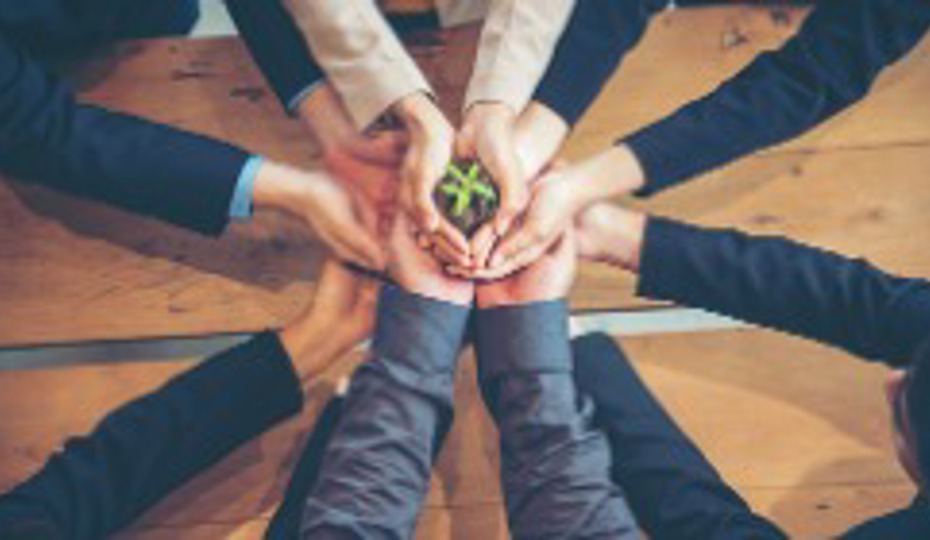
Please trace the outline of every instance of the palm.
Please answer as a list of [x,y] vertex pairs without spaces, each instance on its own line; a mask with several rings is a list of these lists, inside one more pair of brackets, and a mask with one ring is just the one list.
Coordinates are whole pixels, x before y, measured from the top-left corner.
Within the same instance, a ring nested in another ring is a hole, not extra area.
[[541,257],[524,269],[504,279],[481,285],[477,289],[478,303],[483,306],[511,305],[560,299],[566,296],[572,285],[577,267],[575,238],[571,231],[566,234]]
[[432,255],[417,245],[412,228],[412,224],[404,212],[399,212],[396,217],[388,242],[389,259],[388,272],[397,284],[407,290],[431,298],[461,304],[470,304],[474,294],[474,286],[471,282],[448,275]]

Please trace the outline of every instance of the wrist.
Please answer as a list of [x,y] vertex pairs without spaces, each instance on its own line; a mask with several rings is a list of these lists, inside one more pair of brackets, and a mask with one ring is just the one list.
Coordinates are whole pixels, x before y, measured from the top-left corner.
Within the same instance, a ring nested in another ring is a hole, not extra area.
[[391,111],[406,127],[411,128],[427,125],[430,119],[434,117],[438,111],[436,105],[431,96],[424,92],[419,91],[408,95],[400,99],[391,107]]
[[297,108],[297,114],[323,152],[328,152],[349,136],[355,132],[342,101],[330,83],[322,83],[301,101]]
[[253,203],[256,208],[270,209],[290,214],[296,217],[302,217],[316,204],[318,197],[314,188],[318,181],[312,174],[280,163],[264,161],[257,172],[253,192]]
[[601,201],[630,193],[640,188],[644,183],[644,177],[643,170],[635,154],[625,145],[617,145],[584,163],[587,188],[585,191],[590,203]]
[[599,226],[601,232],[596,237],[598,258],[599,260],[635,273],[639,271],[640,261],[648,218],[646,214],[640,212],[623,210],[613,207],[610,213],[599,216],[601,222]]

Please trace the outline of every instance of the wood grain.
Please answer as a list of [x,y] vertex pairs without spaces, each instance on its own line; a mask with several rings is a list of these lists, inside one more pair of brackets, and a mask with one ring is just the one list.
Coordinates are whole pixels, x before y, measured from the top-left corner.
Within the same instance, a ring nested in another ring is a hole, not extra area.
[[[623,344],[643,378],[726,478],[763,514],[771,516],[801,538],[827,538],[865,519],[901,507],[914,491],[892,457],[887,410],[882,397],[883,369],[821,346],[758,329],[624,339]],[[301,447],[336,378],[350,371],[359,358],[351,358],[329,371],[311,391],[306,412],[245,446],[188,484],[146,514],[124,538],[199,538],[220,532],[228,538],[258,538],[278,503]],[[185,368],[182,364],[116,363],[59,370],[0,372],[0,490],[7,489],[36,470],[66,436],[89,429],[104,412],[154,387]],[[456,422],[435,469],[425,514],[421,522],[421,538],[500,538],[506,532],[497,473],[499,462],[496,433],[476,390],[474,363],[466,358],[460,369],[456,398]]]
[[[200,238],[155,222],[31,186],[0,180],[0,347],[250,331],[282,324],[312,295],[316,272],[326,253],[296,225],[274,216],[261,216],[249,225],[236,225],[219,241]],[[892,270],[930,276],[926,254],[926,179],[930,118],[930,106],[924,97],[930,89],[930,47],[926,44],[892,70],[864,103],[798,142],[713,173],[687,187],[663,195],[643,207],[683,219],[712,224],[733,224],[767,232],[784,232],[826,247],[872,258]],[[285,116],[238,39],[222,38],[195,40],[154,40],[124,44],[81,65],[73,74],[83,99],[222,138],[263,154],[304,167],[315,167],[317,152],[301,125]],[[775,46],[794,31],[804,14],[797,9],[775,18],[770,8],[737,7],[678,10],[657,16],[641,46],[631,56],[573,136],[565,153],[574,158],[601,149],[617,135],[667,113],[732,74],[761,50]],[[472,28],[407,36],[413,52],[435,85],[442,107],[456,118],[479,30]],[[633,281],[616,270],[583,264],[571,301],[577,310],[634,308],[652,305],[632,296]],[[722,35],[730,32],[748,36],[739,46],[724,47]]]

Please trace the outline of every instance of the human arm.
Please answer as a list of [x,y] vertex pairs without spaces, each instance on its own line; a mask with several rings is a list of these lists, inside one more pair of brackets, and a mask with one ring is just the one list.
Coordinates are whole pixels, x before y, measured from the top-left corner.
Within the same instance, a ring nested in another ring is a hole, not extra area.
[[311,538],[379,537],[410,538],[427,489],[431,467],[451,422],[454,372],[463,339],[473,293],[472,285],[444,275],[433,258],[417,247],[410,232],[410,224],[400,217],[391,236],[389,274],[398,285],[385,286],[381,291],[371,360],[362,364],[353,377],[338,426],[324,453],[318,478],[306,502],[300,537]]
[[[342,287],[349,278],[339,266],[330,264],[321,278],[320,288],[311,305],[278,333],[265,332],[239,346],[218,354],[168,381],[164,386],[109,413],[88,435],[70,439],[36,474],[0,498],[0,538],[12,538],[15,530],[29,538],[66,538],[70,540],[99,540],[117,532],[176,488],[225,457],[229,452],[300,410],[303,404],[303,389],[313,386],[319,373],[371,332],[373,304],[369,298]],[[47,536],[37,535],[41,529]]]
[[515,538],[638,538],[638,530],[621,493],[610,482],[610,458],[606,439],[593,429],[591,401],[576,392],[572,376],[573,366],[568,334],[568,308],[565,298],[574,278],[575,260],[573,237],[570,231],[552,250],[522,272],[503,280],[478,285],[475,340],[482,395],[500,431],[502,481],[511,532]]
[[884,361],[895,366],[906,365],[930,336],[925,323],[930,319],[930,284],[925,280],[892,276],[859,259],[852,259],[777,237],[754,236],[731,230],[704,229],[656,217],[648,217],[624,209],[603,207],[599,211],[608,213],[595,220],[580,223],[580,236],[586,237],[588,255],[639,272],[637,293],[648,298],[674,301],[684,305],[703,308],[753,323],[806,337],[839,347],[864,358]]
[[882,70],[912,49],[926,33],[930,23],[930,3],[923,0],[828,0],[818,3],[797,34],[776,51],[763,53],[735,76],[704,97],[689,103],[671,115],[622,139],[619,143],[628,146],[637,157],[643,172],[642,177],[623,179],[625,183],[634,182],[639,195],[649,195],[754,151],[788,140],[820,124],[864,97]]

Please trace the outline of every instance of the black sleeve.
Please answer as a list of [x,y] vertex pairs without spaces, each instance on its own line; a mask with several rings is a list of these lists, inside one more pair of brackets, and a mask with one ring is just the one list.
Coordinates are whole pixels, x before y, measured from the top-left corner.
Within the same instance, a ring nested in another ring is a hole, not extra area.
[[294,101],[303,91],[324,80],[324,72],[313,58],[301,33],[282,0],[226,0],[227,7],[248,49],[285,109],[295,105]]
[[818,3],[798,33],[779,50],[762,54],[733,78],[708,95],[685,106],[670,116],[635,133],[620,142],[628,144],[638,157],[646,175],[646,184],[638,194],[648,195],[759,149],[790,139],[826,120],[863,97],[883,68],[902,57],[921,39],[930,25],[930,0],[825,0]]
[[52,456],[36,475],[0,498],[0,538],[12,538],[15,531],[34,526],[56,531],[49,537],[73,540],[97,540],[107,537],[127,525],[171,491],[221,459],[238,446],[260,434],[281,420],[298,412],[303,402],[301,386],[287,354],[274,334],[265,333],[242,345],[219,354],[167,383],[163,388],[114,410],[87,436],[71,439],[60,452]]
[[810,338],[845,349],[864,358],[881,360],[896,365],[906,365],[930,337],[930,283],[921,279],[909,279],[888,275],[863,260],[851,259],[796,243],[780,237],[756,237],[730,230],[706,230],[658,218],[650,218],[642,247],[638,293],[643,296],[706,309],[753,323]]
[[646,28],[649,18],[668,4],[667,0],[579,0],[547,70],[535,93],[534,99],[546,105],[560,116],[571,126],[575,125],[599,94],[626,54],[638,43]]
[[54,80],[23,50],[0,35],[0,167],[26,180],[33,180],[73,194],[99,199],[135,212],[153,216],[207,234],[219,234],[228,222],[229,204],[240,172],[248,156],[243,150],[208,138],[93,106],[76,103],[74,96],[62,83]]

